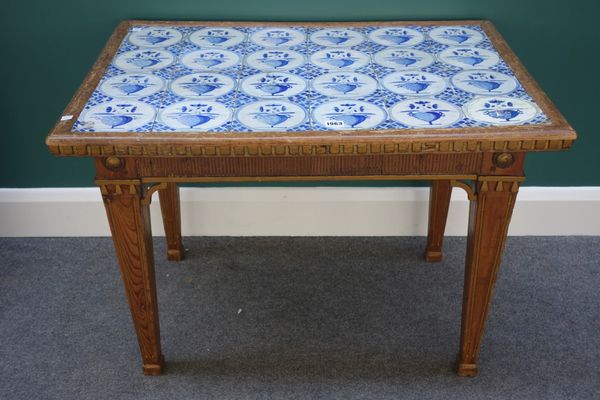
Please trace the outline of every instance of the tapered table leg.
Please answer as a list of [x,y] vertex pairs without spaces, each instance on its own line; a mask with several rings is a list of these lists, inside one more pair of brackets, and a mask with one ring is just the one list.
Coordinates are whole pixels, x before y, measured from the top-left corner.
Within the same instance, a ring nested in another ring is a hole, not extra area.
[[170,182],[165,189],[159,191],[159,200],[161,209],[164,228],[168,247],[167,252],[167,258],[171,261],[181,261],[184,257],[185,251],[182,243],[181,228],[181,218],[180,207],[179,188],[177,184]]
[[161,352],[158,313],[149,209],[148,205],[142,203],[141,185],[135,183],[115,184],[105,183],[100,185],[111,230],[115,248],[137,336],[143,363],[143,370],[145,375],[158,375],[162,372],[164,361]]
[[449,180],[435,180],[431,182],[429,208],[427,245],[425,253],[425,260],[429,262],[438,262],[442,260],[442,245],[452,191],[452,187]]
[[463,302],[460,347],[457,369],[458,374],[462,376],[475,376],[477,372],[477,360],[488,312],[511,216],[519,185],[520,178],[503,180],[496,178],[482,178],[477,184],[477,197],[470,202],[470,207]]

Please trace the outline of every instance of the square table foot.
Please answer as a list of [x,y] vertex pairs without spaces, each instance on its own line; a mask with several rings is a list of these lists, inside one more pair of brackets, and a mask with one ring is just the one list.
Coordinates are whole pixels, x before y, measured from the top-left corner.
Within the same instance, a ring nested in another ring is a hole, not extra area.
[[164,357],[161,353],[160,360],[159,364],[153,363],[148,363],[143,365],[143,371],[144,375],[149,376],[156,376],[161,375],[164,371]]
[[442,252],[440,251],[429,251],[427,250],[424,257],[427,262],[440,262],[442,259]]
[[478,371],[477,370],[477,365],[475,364],[458,363],[457,366],[457,374],[462,377],[473,377],[477,376]]
[[167,257],[168,261],[182,261],[185,257],[185,251],[182,247],[181,249],[168,249],[167,252]]

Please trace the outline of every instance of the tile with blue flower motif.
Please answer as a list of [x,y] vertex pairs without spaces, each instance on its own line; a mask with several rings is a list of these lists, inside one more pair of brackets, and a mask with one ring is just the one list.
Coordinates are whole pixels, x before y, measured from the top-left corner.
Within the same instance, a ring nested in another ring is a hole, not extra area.
[[549,123],[548,118],[522,86],[480,25],[389,25],[381,23],[367,26],[267,26],[155,25],[132,25],[72,128],[73,132],[230,132],[236,134],[259,131],[289,132],[346,129],[353,130],[507,126]]

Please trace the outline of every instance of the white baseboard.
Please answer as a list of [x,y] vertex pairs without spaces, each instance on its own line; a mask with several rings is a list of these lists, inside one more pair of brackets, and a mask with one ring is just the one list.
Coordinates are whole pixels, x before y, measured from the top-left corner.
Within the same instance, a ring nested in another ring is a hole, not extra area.
[[[358,188],[354,187],[262,188],[181,188],[182,228],[184,236],[421,236],[426,234],[428,201],[428,188]],[[98,188],[50,188],[46,189],[0,189],[0,236],[7,237],[62,236],[106,236],[110,234]],[[600,187],[523,187],[519,194],[510,229],[509,235],[600,235]],[[446,232],[448,236],[465,236],[468,214],[468,204],[464,191],[454,189]],[[164,235],[156,194],[151,208],[153,235]]]

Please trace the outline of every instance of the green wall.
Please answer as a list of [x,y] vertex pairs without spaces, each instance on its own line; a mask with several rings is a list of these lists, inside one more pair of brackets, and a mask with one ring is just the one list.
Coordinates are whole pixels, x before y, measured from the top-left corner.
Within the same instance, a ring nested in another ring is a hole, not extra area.
[[12,0],[0,6],[0,69],[2,80],[0,95],[1,142],[0,167],[0,187],[47,187],[92,186],[93,168],[90,159],[52,157],[46,150],[44,138],[91,66],[106,40],[120,20],[127,19],[281,20],[380,20],[443,19],[489,19],[494,23],[532,74],[578,132],[580,138],[569,152],[532,154],[527,165],[528,185],[564,186],[600,186],[600,136],[593,121],[600,113],[600,22],[600,0],[555,1],[551,0],[347,0],[222,0],[218,1],[184,0],[110,0],[99,1],[65,0]]

